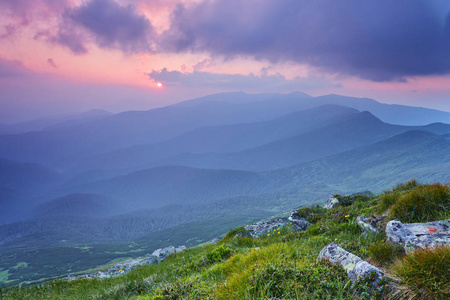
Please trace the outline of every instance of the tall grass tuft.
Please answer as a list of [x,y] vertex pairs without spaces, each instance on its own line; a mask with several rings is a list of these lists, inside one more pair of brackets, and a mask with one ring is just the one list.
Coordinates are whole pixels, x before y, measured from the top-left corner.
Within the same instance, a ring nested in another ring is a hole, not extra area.
[[428,248],[424,250],[419,250],[407,255],[401,260],[397,261],[393,267],[394,274],[401,279],[402,283],[406,285],[415,295],[415,299],[450,299],[450,246],[445,246],[432,249]]
[[391,207],[389,211],[390,216],[406,223],[421,222],[426,222],[438,220],[442,212],[450,210],[450,191],[449,187],[438,183],[432,185],[420,186],[404,195],[399,198]]

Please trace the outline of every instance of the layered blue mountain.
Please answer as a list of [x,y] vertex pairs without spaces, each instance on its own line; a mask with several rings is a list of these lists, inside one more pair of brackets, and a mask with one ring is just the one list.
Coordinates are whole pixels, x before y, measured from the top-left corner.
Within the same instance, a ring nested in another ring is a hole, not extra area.
[[344,119],[318,129],[302,134],[273,142],[257,147],[234,153],[183,154],[154,163],[154,165],[180,165],[204,168],[233,169],[259,171],[264,171],[291,166],[304,162],[310,161],[371,144],[410,130],[420,130],[440,134],[450,133],[450,125],[436,123],[424,126],[403,126],[384,123],[369,112],[362,112],[348,116]]
[[370,99],[355,98],[333,95],[317,97],[312,97],[302,93],[253,95],[242,93],[228,93],[208,96],[174,105],[147,111],[130,111],[85,122],[64,126],[56,126],[49,130],[19,134],[13,134],[0,136],[0,157],[21,161],[38,163],[55,167],[64,170],[74,165],[81,160],[95,155],[142,144],[151,144],[167,140],[201,127],[267,121],[293,112],[300,111],[328,104],[342,105],[362,110],[367,110],[382,120],[390,123],[408,125],[423,125],[435,122],[450,123],[450,113],[427,109],[396,105],[382,104]]

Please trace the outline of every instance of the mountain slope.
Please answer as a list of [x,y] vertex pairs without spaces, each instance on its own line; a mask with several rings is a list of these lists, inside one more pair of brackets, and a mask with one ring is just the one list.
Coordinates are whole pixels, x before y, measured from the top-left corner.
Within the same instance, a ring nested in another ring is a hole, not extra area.
[[141,145],[123,149],[89,158],[71,171],[78,173],[89,170],[139,170],[155,161],[184,153],[202,153],[213,152],[222,153],[239,151],[310,131],[344,119],[357,113],[356,110],[345,107],[330,105],[326,105],[313,109],[289,114],[269,121],[261,122],[199,128],[164,142],[148,145]]
[[418,129],[441,133],[450,133],[450,125],[442,124],[436,124],[415,127],[395,125],[384,123],[368,112],[363,112],[355,115],[348,116],[346,120],[300,135],[286,139],[277,141],[258,147],[235,153],[220,154],[212,153],[202,155],[184,154],[159,161],[157,165],[181,165],[204,168],[220,168],[259,171],[263,171],[292,166],[299,163],[310,161],[332,155],[377,142],[412,129]]
[[243,171],[223,170],[210,170],[173,166],[164,166],[135,172],[128,175],[118,176],[111,179],[104,180],[70,188],[75,191],[89,193],[94,193],[113,197],[125,203],[130,211],[140,208],[153,208],[165,205],[178,203],[189,204],[209,202],[218,199],[237,195],[258,194],[276,189],[266,177],[256,173]]
[[409,131],[380,142],[315,161],[273,172],[272,175],[284,180],[294,179],[288,185],[295,190],[302,190],[302,188],[321,183],[329,190],[341,191],[345,193],[367,190],[379,192],[394,184],[415,178],[422,182],[431,182],[435,181],[446,182],[450,181],[450,135],[436,135],[432,133],[421,131]]

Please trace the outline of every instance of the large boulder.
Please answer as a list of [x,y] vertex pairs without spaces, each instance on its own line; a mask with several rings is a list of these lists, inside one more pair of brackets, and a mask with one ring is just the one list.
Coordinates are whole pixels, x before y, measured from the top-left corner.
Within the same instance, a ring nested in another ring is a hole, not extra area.
[[299,217],[298,212],[297,210],[294,210],[288,218],[289,221],[291,221],[293,231],[295,232],[304,231],[312,224],[305,219],[306,218]]
[[380,270],[374,266],[368,263],[357,256],[345,250],[335,243],[333,242],[324,247],[319,253],[318,260],[327,260],[334,264],[338,264],[342,266],[346,271],[348,276],[354,284],[359,278],[364,279],[369,276],[372,272],[375,272],[375,280],[374,284],[380,281],[384,277],[384,273]]
[[397,244],[404,246],[410,242],[408,241],[415,239],[416,237],[403,223],[398,220],[392,220],[387,223],[386,230],[387,241],[392,243]]
[[330,197],[327,201],[327,202],[324,206],[325,209],[331,209],[333,208],[340,203],[338,199],[337,198],[332,196],[333,197]]
[[416,223],[404,224],[398,220],[394,220],[387,223],[386,230],[387,240],[392,243],[398,244],[404,247],[404,249],[408,252],[418,249],[431,248],[438,246],[450,245],[450,234],[449,230],[450,220],[438,221],[426,223]]
[[248,233],[251,237],[256,237],[272,232],[272,231],[282,227],[285,225],[284,221],[281,219],[273,219],[275,220],[257,222],[257,223],[250,225],[245,226],[244,228]]

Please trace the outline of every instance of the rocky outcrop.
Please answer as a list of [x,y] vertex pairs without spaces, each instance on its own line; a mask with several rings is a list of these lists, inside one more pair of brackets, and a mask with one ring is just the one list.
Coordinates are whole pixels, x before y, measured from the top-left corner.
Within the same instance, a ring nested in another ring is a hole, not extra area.
[[304,231],[311,225],[305,218],[299,217],[298,212],[297,210],[294,210],[288,218],[289,221],[291,221],[293,231],[295,232]]
[[177,248],[173,246],[171,246],[164,248],[155,250],[150,256],[145,263],[150,265],[155,263],[159,263],[160,261],[164,260],[170,255],[174,253],[180,252],[186,249],[186,247],[184,246],[177,247]]
[[327,201],[327,202],[324,206],[325,209],[331,209],[333,208],[340,203],[338,199],[332,196],[333,197],[330,197]]
[[67,280],[83,279],[98,278],[106,278],[115,277],[129,272],[132,268],[146,264],[151,264],[158,263],[167,258],[171,254],[185,250],[187,248],[184,246],[177,247],[171,246],[164,248],[155,250],[149,257],[132,259],[121,262],[114,265],[105,270],[93,272],[86,274],[78,275],[74,275],[70,274],[67,278]]
[[439,221],[426,223],[416,223],[404,224],[398,220],[394,220],[387,223],[386,230],[387,240],[392,243],[398,244],[404,247],[404,249],[408,252],[418,249],[423,249],[429,247],[433,248],[437,246],[450,245],[450,234],[449,230],[450,220]]
[[287,224],[281,219],[273,219],[275,220],[257,222],[257,223],[250,225],[245,226],[244,228],[251,237],[257,237],[282,227]]
[[375,272],[375,278],[374,285],[378,282],[384,277],[384,273],[382,271],[363,260],[357,256],[345,250],[335,243],[333,242],[324,247],[319,253],[318,260],[327,260],[334,264],[338,264],[342,266],[346,271],[348,276],[354,284],[359,278],[363,279]]

